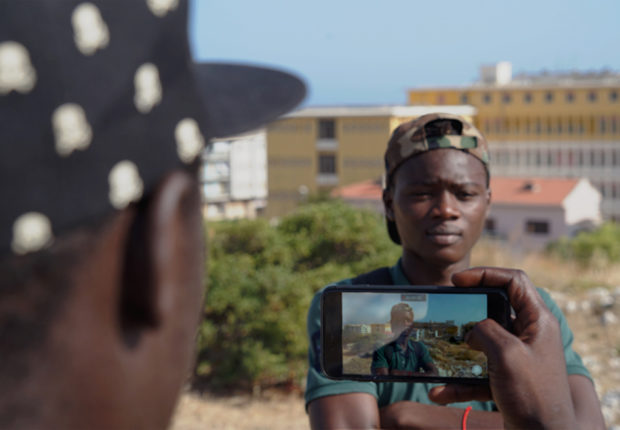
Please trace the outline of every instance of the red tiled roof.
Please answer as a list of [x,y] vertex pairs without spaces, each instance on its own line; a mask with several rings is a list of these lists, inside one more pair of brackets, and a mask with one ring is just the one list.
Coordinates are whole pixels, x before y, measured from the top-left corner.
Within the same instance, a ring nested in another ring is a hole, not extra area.
[[544,178],[526,178],[492,177],[490,186],[492,194],[491,202],[497,204],[507,204],[541,206],[561,206],[564,200],[576,186],[580,179]]
[[382,200],[382,187],[380,181],[374,180],[368,180],[363,182],[362,182],[340,187],[335,189],[331,193],[332,197],[339,197],[344,199],[365,200]]
[[[541,206],[561,206],[563,201],[578,183],[580,179],[546,178],[530,178],[492,177],[490,186],[492,191],[492,204],[508,204]],[[380,181],[374,180],[368,180],[363,182],[340,187],[332,191],[331,196],[345,199],[358,200],[382,200],[382,189]]]

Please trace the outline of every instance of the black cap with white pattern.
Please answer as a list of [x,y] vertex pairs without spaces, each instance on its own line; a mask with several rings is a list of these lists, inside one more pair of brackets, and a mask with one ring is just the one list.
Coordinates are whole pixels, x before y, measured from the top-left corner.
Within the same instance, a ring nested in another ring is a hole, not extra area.
[[0,0],[0,202],[0,254],[23,254],[41,249],[53,242],[53,238],[75,226],[138,200],[152,189],[167,171],[193,163],[209,138],[247,131],[293,108],[306,95],[303,83],[292,75],[267,69],[236,65],[192,63],[187,40],[187,2],[183,0]]

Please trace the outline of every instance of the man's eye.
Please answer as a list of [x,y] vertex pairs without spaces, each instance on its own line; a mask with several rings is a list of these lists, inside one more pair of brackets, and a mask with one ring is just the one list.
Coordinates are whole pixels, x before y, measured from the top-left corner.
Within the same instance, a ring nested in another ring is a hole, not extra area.
[[474,192],[463,191],[459,191],[458,193],[457,191],[457,197],[464,199],[472,198],[478,195]]

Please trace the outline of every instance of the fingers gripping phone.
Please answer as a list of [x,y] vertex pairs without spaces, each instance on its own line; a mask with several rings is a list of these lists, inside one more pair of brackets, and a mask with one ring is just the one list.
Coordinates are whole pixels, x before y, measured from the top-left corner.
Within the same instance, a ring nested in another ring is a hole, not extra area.
[[495,288],[468,288],[429,286],[398,286],[356,285],[326,287],[321,297],[321,363],[325,374],[332,379],[348,379],[379,382],[384,381],[476,383],[488,383],[488,370],[485,354],[470,348],[464,341],[466,334],[478,322],[487,318],[493,319],[505,328],[510,329],[511,310],[507,295],[503,290]]

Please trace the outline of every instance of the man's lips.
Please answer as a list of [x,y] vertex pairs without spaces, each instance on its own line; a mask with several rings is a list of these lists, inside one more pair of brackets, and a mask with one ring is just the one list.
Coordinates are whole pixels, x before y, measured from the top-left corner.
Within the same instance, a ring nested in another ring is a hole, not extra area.
[[439,245],[445,245],[443,246],[451,245],[455,243],[461,239],[462,233],[460,230],[454,229],[445,229],[434,229],[426,231],[426,236],[433,242]]

